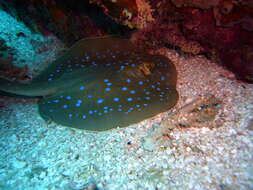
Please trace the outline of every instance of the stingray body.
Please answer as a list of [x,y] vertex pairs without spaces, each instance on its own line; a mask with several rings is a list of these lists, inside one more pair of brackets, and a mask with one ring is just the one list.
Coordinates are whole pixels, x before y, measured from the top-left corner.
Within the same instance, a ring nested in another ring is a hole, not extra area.
[[40,115],[44,118],[66,126],[93,131],[102,131],[111,129],[117,127],[124,127],[153,116],[170,108],[177,102],[178,96],[176,89],[176,71],[174,66],[166,57],[155,55],[150,55],[139,49],[128,40],[114,37],[84,39],[78,42],[61,57],[54,62],[29,84],[21,84],[0,79],[0,90],[11,93],[29,96],[42,96],[38,103]]

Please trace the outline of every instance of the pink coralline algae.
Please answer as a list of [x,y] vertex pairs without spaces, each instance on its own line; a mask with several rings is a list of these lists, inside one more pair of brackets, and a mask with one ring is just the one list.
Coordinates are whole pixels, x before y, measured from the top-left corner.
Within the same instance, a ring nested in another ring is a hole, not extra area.
[[220,0],[207,0],[209,1],[203,0],[190,0],[192,1],[186,0],[171,0],[171,1],[175,6],[179,8],[184,7],[192,7],[196,8],[207,9],[217,6],[219,4]]
[[103,8],[105,14],[106,14],[112,17],[115,21],[120,23],[126,25],[131,28],[143,28],[149,23],[153,21],[152,10],[149,4],[146,0],[110,0],[106,1],[98,0],[90,0],[91,3],[94,3]]
[[243,33],[240,29],[240,27],[236,26],[229,28],[220,27],[216,27],[212,12],[213,11],[209,10],[207,11],[194,11],[192,15],[186,19],[183,23],[183,31],[185,35],[187,38],[198,41],[199,42],[204,46],[217,49],[229,48],[237,46],[240,42],[243,37]]
[[219,56],[221,60],[223,63],[227,63],[229,64],[229,68],[235,72],[240,74],[239,77],[247,81],[252,83],[253,79],[253,47],[251,46],[246,45],[239,48],[233,49],[234,48],[228,49],[226,49],[219,51]]
[[200,11],[194,11],[194,13],[190,18],[184,20],[182,29],[184,33],[187,38],[198,42],[204,47],[206,52],[210,53],[215,51],[218,56],[217,59],[221,61],[222,64],[227,66],[228,68],[236,73],[240,79],[243,79],[249,82],[253,82],[253,63],[252,54],[253,40],[253,36],[252,32],[243,29],[243,26],[238,23],[233,25],[229,27],[225,27],[217,26],[214,18],[212,10]]

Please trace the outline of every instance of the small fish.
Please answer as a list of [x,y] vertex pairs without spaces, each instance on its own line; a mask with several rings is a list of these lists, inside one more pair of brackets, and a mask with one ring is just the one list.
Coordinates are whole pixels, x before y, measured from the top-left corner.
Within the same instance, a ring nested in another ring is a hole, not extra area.
[[158,55],[150,55],[146,53],[138,48],[128,40],[115,37],[107,37],[103,38],[94,38],[81,40],[74,45],[62,56],[56,60],[36,78],[28,84],[22,84],[15,82],[10,82],[4,79],[0,79],[0,90],[11,93],[28,96],[42,97],[38,103],[40,115],[46,120],[51,120],[59,124],[70,127],[93,131],[103,131],[118,127],[125,127],[131,124],[136,123],[150,117],[167,110],[175,105],[178,99],[178,94],[176,90],[176,70],[173,64],[165,57]]

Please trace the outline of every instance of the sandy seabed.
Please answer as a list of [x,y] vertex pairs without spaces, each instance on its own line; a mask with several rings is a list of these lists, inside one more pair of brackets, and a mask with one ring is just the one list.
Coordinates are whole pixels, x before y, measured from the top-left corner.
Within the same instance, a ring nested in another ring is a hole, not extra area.
[[202,56],[190,57],[181,56],[172,50],[160,49],[159,53],[164,55],[171,59],[176,66],[178,73],[177,89],[180,96],[179,101],[174,109],[178,108],[197,97],[207,94],[212,94],[222,101],[222,107],[217,117],[223,117],[223,122],[221,126],[211,128],[204,125],[197,128],[176,128],[170,131],[170,136],[174,138],[170,147],[156,147],[151,150],[147,150],[142,143],[154,124],[159,122],[167,113],[162,114],[129,127],[100,133],[91,133],[46,122],[39,116],[36,99],[23,99],[0,97],[0,158],[0,190],[81,190],[97,188],[103,190],[241,190],[253,190],[253,144],[252,140],[253,132],[253,85],[244,83],[235,79],[233,74]]

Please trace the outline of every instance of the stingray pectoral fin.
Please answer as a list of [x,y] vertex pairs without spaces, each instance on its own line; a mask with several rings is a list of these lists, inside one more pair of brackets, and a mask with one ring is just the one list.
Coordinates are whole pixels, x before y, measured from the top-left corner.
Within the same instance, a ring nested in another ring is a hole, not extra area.
[[86,83],[85,81],[76,83],[70,88],[63,89],[55,94],[44,98],[39,103],[39,110],[40,114],[44,119],[53,121],[66,126],[92,131],[103,131],[118,127],[125,127],[156,115],[169,109],[175,105],[178,99],[178,94],[173,83],[166,82],[176,76],[167,75],[171,68],[168,64],[165,63],[160,65],[156,64],[150,71],[150,74],[129,78],[129,75],[115,71],[106,75],[102,75],[95,80],[90,81]]
[[170,89],[166,87],[167,89],[162,88],[164,94],[162,99],[159,94],[154,94],[150,96],[146,96],[144,92],[140,91],[134,96],[126,96],[125,92],[123,95],[119,92],[106,96],[102,93],[96,96],[97,93],[91,89],[83,93],[76,93],[77,91],[67,92],[43,98],[39,103],[39,111],[41,116],[46,120],[50,120],[62,125],[70,127],[82,129],[90,131],[104,131],[119,127],[125,127],[156,115],[169,109],[175,105],[178,98],[178,94],[174,88]]

